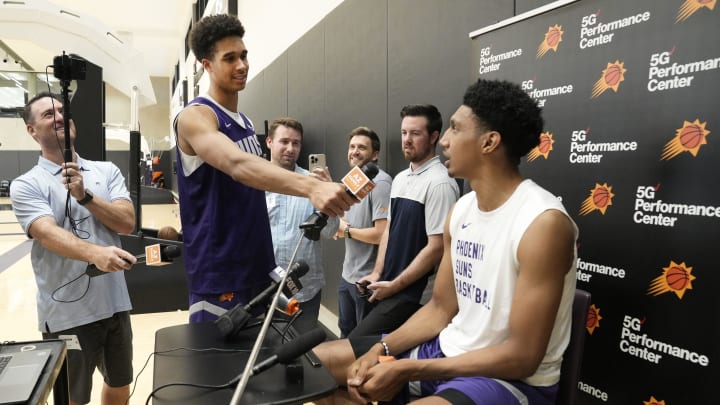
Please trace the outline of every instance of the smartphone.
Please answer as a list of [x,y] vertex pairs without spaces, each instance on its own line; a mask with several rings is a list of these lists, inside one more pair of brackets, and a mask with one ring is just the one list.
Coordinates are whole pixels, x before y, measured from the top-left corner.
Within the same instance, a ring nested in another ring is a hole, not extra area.
[[308,169],[311,173],[315,168],[319,168],[323,169],[327,166],[326,163],[326,158],[325,154],[310,154],[308,158],[309,162],[308,167]]
[[367,281],[354,283],[358,286],[359,296],[365,298],[369,297],[372,293],[367,287],[370,283],[370,282],[366,280]]

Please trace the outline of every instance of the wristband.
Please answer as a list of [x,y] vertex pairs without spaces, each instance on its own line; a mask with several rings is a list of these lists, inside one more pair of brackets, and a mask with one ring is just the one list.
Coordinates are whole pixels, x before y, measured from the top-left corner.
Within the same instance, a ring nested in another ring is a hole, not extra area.
[[379,343],[383,346],[384,350],[385,356],[391,356],[389,348],[386,342],[382,340]]
[[352,239],[352,238],[350,234],[350,225],[346,225],[346,226],[344,230],[344,237],[347,239]]

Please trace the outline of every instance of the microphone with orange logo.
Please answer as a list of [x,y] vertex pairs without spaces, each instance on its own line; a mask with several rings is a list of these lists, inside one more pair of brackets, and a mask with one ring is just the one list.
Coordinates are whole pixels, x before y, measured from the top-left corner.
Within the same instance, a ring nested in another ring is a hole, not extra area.
[[[144,263],[148,266],[161,266],[169,264],[173,262],[173,259],[179,257],[181,254],[181,248],[175,245],[154,244],[152,245],[145,246],[145,253],[135,256],[137,260],[136,264]],[[96,265],[91,263],[86,267],[86,274],[91,277],[112,273],[99,270]]]
[[[215,322],[223,336],[227,338],[232,338],[240,332],[241,332],[258,307],[267,303],[278,289],[278,285],[282,280],[284,273],[278,274],[278,268],[269,273],[274,282],[245,305],[239,304],[222,314]],[[299,279],[308,272],[309,266],[305,261],[299,260],[287,270],[286,282],[281,287],[286,294],[281,293],[276,307],[282,312],[290,316],[296,314],[300,309],[300,303],[295,299],[286,297],[296,294],[302,286]]]
[[[376,164],[372,162],[368,162],[362,168],[355,166],[343,177],[342,182],[345,186],[348,194],[359,200],[367,196],[376,185],[372,180],[378,174],[379,170]],[[320,237],[320,231],[324,228],[327,223],[328,216],[321,212],[314,212],[300,227],[303,231],[303,235],[310,240],[317,241]]]

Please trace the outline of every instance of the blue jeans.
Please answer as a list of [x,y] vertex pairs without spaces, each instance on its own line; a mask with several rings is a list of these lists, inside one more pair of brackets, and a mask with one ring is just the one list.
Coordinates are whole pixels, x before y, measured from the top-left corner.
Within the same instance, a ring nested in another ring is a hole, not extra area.
[[341,338],[346,338],[357,325],[370,311],[376,305],[373,303],[369,303],[366,298],[360,296],[355,284],[348,282],[341,278],[338,290],[338,326],[341,332]]

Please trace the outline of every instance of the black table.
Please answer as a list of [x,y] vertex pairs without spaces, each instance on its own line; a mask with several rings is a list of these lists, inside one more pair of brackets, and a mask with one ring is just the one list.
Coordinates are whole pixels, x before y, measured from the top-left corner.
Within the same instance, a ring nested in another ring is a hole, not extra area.
[[28,404],[42,404],[46,403],[51,391],[53,392],[53,400],[55,405],[66,405],[70,403],[69,398],[69,385],[67,369],[66,350],[65,342],[61,340],[43,340],[39,341],[13,342],[2,346],[7,347],[15,346],[20,347],[32,345],[39,349],[51,349],[50,357],[37,382]]
[[[162,328],[156,332],[153,383],[153,389],[172,383],[189,383],[207,385],[220,385],[240,376],[243,371],[259,330],[260,326],[247,329],[240,338],[230,341],[221,336],[220,332],[214,323],[195,323]],[[286,366],[278,364],[259,374],[250,378],[241,400],[241,404],[277,404],[302,403],[328,395],[336,390],[337,385],[326,369],[309,361],[313,356],[301,356],[298,360],[298,367],[302,366],[303,379],[299,381],[286,378]],[[229,404],[236,388],[236,383],[232,387],[221,389],[212,389],[173,385],[159,390],[153,397],[153,404]],[[280,335],[270,327],[258,358],[258,362],[270,356],[275,348],[280,342]],[[223,352],[215,350],[201,352],[186,350],[172,350],[177,348],[200,349],[218,348],[223,349],[246,349],[241,352]]]

